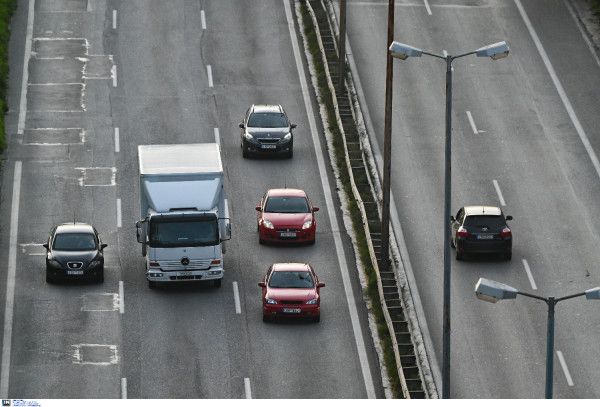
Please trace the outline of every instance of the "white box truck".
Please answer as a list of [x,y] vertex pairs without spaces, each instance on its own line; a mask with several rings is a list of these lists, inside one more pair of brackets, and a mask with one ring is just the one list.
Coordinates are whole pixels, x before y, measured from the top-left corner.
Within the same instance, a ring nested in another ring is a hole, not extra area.
[[224,191],[224,174],[219,145],[214,143],[175,145],[138,145],[140,201],[141,220],[136,223],[137,239],[142,245],[142,254],[146,259],[146,274],[150,288],[154,288],[157,282],[185,282],[211,279],[216,287],[220,287],[224,275],[223,258],[225,241],[231,239],[231,226]]

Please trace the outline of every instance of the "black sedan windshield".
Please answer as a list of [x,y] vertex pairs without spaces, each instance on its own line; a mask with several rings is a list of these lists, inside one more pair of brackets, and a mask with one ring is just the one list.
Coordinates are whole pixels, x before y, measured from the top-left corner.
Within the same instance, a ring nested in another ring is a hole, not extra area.
[[54,246],[53,245],[54,250],[63,251],[84,251],[95,250],[97,247],[95,238],[93,234],[81,233],[64,233],[55,235]]
[[249,116],[247,127],[266,128],[284,128],[289,126],[286,118],[284,114],[280,113],[254,113]]

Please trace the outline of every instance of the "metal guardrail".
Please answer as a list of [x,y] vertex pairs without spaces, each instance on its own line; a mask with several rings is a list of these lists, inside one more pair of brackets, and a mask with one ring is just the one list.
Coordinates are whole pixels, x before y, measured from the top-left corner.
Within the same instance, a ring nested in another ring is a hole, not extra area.
[[[381,203],[376,198],[375,188],[365,159],[363,140],[360,136],[356,124],[356,111],[350,93],[345,91],[343,95],[336,95],[336,80],[339,81],[337,43],[332,34],[334,22],[322,0],[304,0],[312,19],[320,49],[331,98],[334,107],[336,119],[343,141],[346,165],[348,170],[353,196],[360,210],[371,261],[376,272],[379,295],[383,312],[393,345],[398,373],[405,398],[438,398],[433,380],[423,381],[423,370],[429,373],[429,368],[423,369],[423,364],[428,362],[424,352],[416,352],[411,333],[414,328],[404,312],[405,300],[395,276],[396,271],[383,271],[379,270],[381,236],[379,232],[381,220]],[[316,8],[321,17],[317,18]],[[348,74],[351,82],[351,73]]]

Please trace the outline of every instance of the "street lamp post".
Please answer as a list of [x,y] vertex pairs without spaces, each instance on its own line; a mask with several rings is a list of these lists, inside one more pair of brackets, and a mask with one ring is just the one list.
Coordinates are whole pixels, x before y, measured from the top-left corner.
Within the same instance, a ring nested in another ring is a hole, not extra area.
[[[443,343],[442,392],[442,398],[450,398],[450,277],[450,228],[451,206],[451,137],[452,83],[452,60],[474,54],[480,57],[490,57],[494,60],[505,57],[509,54],[509,49],[505,42],[500,42],[466,53],[454,56],[450,55],[441,55],[421,50],[412,46],[393,41],[389,48],[389,53],[394,57],[404,60],[410,57],[419,57],[423,54],[446,60],[446,101],[445,124],[445,194],[444,217],[444,267],[443,290]],[[384,239],[389,239],[389,236],[382,236],[382,244]],[[384,191],[383,196],[386,196]]]
[[546,302],[548,306],[547,337],[546,362],[546,372],[545,399],[551,399],[553,394],[554,331],[554,323],[555,305],[560,301],[585,295],[587,299],[600,299],[600,286],[583,292],[562,297],[557,299],[552,296],[546,298],[532,294],[521,292],[514,288],[505,284],[483,278],[480,278],[475,287],[475,292],[478,298],[485,301],[495,303],[502,299],[514,299],[518,294]]

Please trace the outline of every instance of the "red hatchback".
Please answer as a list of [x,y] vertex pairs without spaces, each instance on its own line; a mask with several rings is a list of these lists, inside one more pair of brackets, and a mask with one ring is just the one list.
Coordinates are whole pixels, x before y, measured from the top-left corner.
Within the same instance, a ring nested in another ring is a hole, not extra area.
[[304,263],[274,263],[268,270],[263,280],[257,284],[263,288],[263,321],[269,321],[271,317],[283,316],[288,317],[309,317],[315,322],[320,322],[320,288],[325,287],[325,283],[319,281],[311,265]]
[[316,220],[314,214],[320,209],[317,207],[313,207],[305,192],[301,189],[283,188],[277,189],[269,189],[264,195],[256,209],[258,213],[258,223],[259,243],[262,244],[266,241],[275,242],[305,242],[314,244],[316,235]]

